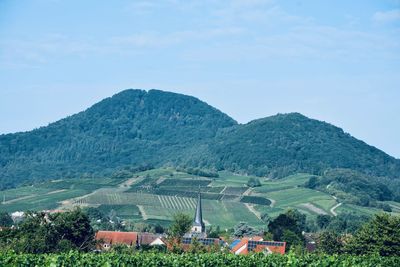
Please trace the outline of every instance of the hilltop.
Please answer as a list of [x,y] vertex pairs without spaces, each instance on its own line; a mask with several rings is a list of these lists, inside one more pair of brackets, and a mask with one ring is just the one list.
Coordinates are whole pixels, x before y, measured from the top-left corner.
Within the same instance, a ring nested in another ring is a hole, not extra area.
[[[368,180],[366,189],[362,187],[356,190],[366,193],[377,185],[392,185],[390,189],[383,188],[381,192],[390,192],[388,200],[396,198],[400,193],[396,185],[400,176],[400,161],[373,147],[353,137],[336,126],[306,117],[298,113],[282,114],[256,120],[246,124],[240,124],[222,112],[194,97],[157,90],[146,91],[129,89],[103,100],[84,111],[51,124],[29,132],[0,135],[0,183],[2,188],[6,188],[48,180],[75,178],[90,178],[128,175],[136,171],[156,167],[172,166],[185,169],[200,168],[209,170],[213,172],[226,170],[236,173],[272,178],[280,178],[301,172],[317,175],[323,177],[328,170],[331,178],[315,182],[315,187],[330,187],[330,183],[344,174],[334,170],[348,170],[353,172],[332,187],[351,195],[351,190],[347,188],[351,180],[362,184]],[[373,199],[379,200],[380,192],[375,192]],[[338,172],[337,177],[331,173]]]
[[299,113],[291,113],[289,114],[281,114],[253,121],[247,124],[229,128],[220,132],[209,146],[210,154],[215,156],[218,165],[223,169],[228,169],[234,171],[245,170],[250,174],[261,176],[268,176],[272,178],[283,177],[296,172],[303,172],[319,174],[330,168],[346,168],[377,176],[386,176],[394,178],[400,178],[400,161],[373,147],[353,137],[339,128],[330,124],[309,118]]
[[126,90],[96,104],[84,111],[41,128],[28,132],[4,135],[0,135],[0,179],[2,187],[8,187],[28,181],[37,181],[58,178],[88,176],[100,176],[109,175],[118,169],[128,166],[159,165],[174,161],[181,152],[190,147],[196,146],[201,142],[214,137],[218,129],[235,125],[235,121],[216,109],[193,97],[156,90]]

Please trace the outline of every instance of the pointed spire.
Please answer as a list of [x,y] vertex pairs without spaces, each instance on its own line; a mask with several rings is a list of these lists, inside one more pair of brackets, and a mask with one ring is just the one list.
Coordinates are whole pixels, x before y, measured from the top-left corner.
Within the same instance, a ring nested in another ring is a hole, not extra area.
[[196,207],[196,212],[193,225],[201,227],[201,232],[203,232],[205,227],[202,217],[202,212],[201,197],[201,193],[200,188],[199,186],[198,199]]

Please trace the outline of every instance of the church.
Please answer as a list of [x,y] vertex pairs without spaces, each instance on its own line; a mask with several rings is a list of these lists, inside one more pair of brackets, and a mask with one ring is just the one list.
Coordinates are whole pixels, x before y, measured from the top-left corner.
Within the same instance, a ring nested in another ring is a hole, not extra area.
[[227,246],[226,242],[221,239],[217,238],[207,238],[205,223],[203,222],[202,209],[202,205],[201,194],[200,190],[199,190],[195,213],[192,225],[190,232],[185,235],[182,240],[183,250],[187,250],[193,242],[195,240],[200,243],[204,246],[208,248],[212,246],[218,246],[220,247]]
[[202,238],[206,237],[205,225],[203,221],[202,211],[201,194],[200,190],[199,189],[198,197],[195,214],[191,230],[190,235],[191,237],[195,237]]

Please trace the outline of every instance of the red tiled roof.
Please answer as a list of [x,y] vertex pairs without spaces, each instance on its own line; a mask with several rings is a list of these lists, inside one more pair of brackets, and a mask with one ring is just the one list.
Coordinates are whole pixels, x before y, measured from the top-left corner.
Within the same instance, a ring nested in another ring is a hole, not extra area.
[[256,253],[258,252],[262,252],[266,250],[272,252],[272,253],[285,254],[286,244],[285,242],[263,241],[263,237],[253,237],[251,238],[244,238],[237,244],[231,249],[232,253],[245,255],[249,253],[249,242],[251,243],[253,247],[252,247],[251,251]]
[[[247,238],[243,238],[236,246],[232,248],[232,252],[235,253],[241,248],[246,245],[247,245],[249,239]],[[247,248],[246,250],[246,255],[247,253]]]
[[138,239],[138,233],[134,232],[124,232],[104,231],[98,231],[96,234],[95,239],[99,241],[103,240],[102,241],[109,244],[125,244],[130,246],[136,244]]
[[140,245],[149,245],[159,237],[159,236],[156,235],[151,233],[141,233],[139,236]]

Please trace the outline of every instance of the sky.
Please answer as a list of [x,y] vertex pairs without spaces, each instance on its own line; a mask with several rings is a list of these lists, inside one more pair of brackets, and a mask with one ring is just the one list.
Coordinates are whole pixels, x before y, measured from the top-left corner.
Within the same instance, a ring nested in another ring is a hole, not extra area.
[[192,95],[223,111],[241,123],[280,113],[299,112],[307,116],[334,124],[358,138],[400,159],[400,0],[212,0],[170,0],[138,1],[116,0],[0,0],[0,134],[31,130],[83,110],[102,99],[127,88],[158,89]]

